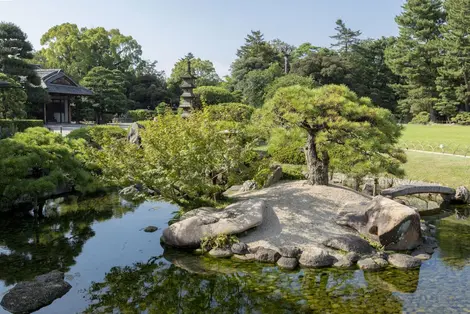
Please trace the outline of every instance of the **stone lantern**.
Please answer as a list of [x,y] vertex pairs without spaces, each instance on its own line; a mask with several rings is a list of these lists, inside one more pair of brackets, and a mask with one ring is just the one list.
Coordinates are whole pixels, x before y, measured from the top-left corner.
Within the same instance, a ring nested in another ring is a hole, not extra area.
[[182,79],[182,84],[179,86],[182,88],[183,92],[181,96],[182,98],[182,102],[179,107],[183,109],[182,117],[188,117],[196,105],[195,100],[195,96],[193,90],[195,87],[195,78],[191,72],[191,67],[190,54],[187,58],[187,73],[181,77]]

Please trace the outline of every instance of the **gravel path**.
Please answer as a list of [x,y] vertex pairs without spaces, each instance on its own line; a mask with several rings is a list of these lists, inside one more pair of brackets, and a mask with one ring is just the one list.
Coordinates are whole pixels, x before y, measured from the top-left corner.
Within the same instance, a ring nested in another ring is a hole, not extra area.
[[269,188],[251,192],[241,193],[231,196],[241,200],[259,198],[265,200],[267,207],[262,225],[250,231],[246,235],[240,236],[240,240],[253,247],[260,246],[274,249],[284,246],[297,246],[304,250],[321,243],[330,237],[347,233],[355,233],[351,230],[340,226],[335,223],[335,219],[340,210],[346,205],[368,201],[371,198],[346,188],[332,185],[328,186],[312,186],[303,181],[290,181],[279,183]]

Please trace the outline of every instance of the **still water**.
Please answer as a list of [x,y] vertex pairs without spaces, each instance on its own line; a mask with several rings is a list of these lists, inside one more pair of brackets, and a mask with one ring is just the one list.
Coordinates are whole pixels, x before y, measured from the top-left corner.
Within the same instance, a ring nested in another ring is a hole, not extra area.
[[[431,260],[425,262],[419,270],[405,272],[391,269],[382,272],[366,273],[359,270],[300,270],[293,272],[283,272],[274,267],[258,264],[209,259],[175,251],[164,251],[160,244],[160,235],[178,207],[164,202],[146,202],[135,204],[124,201],[113,195],[80,201],[74,196],[48,204],[44,218],[38,219],[29,216],[10,218],[2,217],[0,223],[0,297],[18,282],[31,279],[40,274],[59,269],[66,273],[66,279],[73,287],[66,295],[35,313],[296,313],[459,313],[470,312],[470,219],[449,217],[437,222],[440,247]],[[145,233],[142,229],[149,225],[157,226],[159,230],[154,233]],[[1,308],[0,313],[7,313]]]

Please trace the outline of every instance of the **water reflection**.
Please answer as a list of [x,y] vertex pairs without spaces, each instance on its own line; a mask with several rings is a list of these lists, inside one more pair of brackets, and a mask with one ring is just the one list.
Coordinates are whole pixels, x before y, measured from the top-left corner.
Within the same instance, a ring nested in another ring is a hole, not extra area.
[[440,255],[443,262],[448,265],[457,269],[461,269],[470,264],[470,218],[466,218],[456,214],[439,221],[438,226],[437,238],[439,243]]
[[[368,283],[363,280],[361,271],[319,270],[302,270],[295,272],[282,272],[276,268],[254,263],[236,262],[232,260],[216,260],[179,253],[171,252],[145,263],[136,263],[131,266],[112,268],[106,275],[104,281],[92,284],[88,295],[93,304],[87,309],[86,313],[107,313],[114,312],[137,313],[151,313],[155,312],[178,313],[283,313],[316,311],[334,313],[363,313],[373,305],[374,313],[401,313],[403,304],[392,292],[373,282]],[[390,278],[386,275],[384,281]],[[169,259],[173,264],[167,263]]]
[[91,227],[93,223],[121,216],[126,212],[133,210],[136,205],[121,202],[116,195],[108,195],[103,197],[80,201],[78,197],[72,196],[48,202],[44,208],[44,217],[40,218],[28,216],[20,217],[3,217],[0,221],[0,280],[4,281],[4,285],[11,285],[20,281],[29,280],[36,276],[55,269],[59,269],[66,272],[75,262],[75,258],[80,255],[84,243],[96,234]]

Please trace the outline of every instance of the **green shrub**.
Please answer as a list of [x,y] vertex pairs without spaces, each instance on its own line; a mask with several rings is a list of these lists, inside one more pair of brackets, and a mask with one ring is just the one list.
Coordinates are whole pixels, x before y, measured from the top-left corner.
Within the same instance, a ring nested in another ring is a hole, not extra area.
[[268,143],[268,152],[272,157],[276,161],[281,163],[294,164],[305,164],[305,155],[303,151],[303,147],[305,146],[306,139],[305,132],[298,128],[285,129],[283,128],[276,128],[271,131],[271,136]]
[[282,175],[283,180],[304,180],[305,178],[306,166],[299,165],[283,164],[282,165],[283,177]]
[[240,103],[223,103],[207,107],[205,110],[209,115],[210,119],[215,120],[213,121],[219,120],[237,122],[248,122],[250,119],[254,111],[253,107]]
[[205,106],[215,105],[223,103],[230,103],[236,101],[236,97],[230,92],[223,87],[215,86],[201,86],[194,89],[194,93],[200,105]]
[[214,236],[209,237],[205,237],[201,239],[201,243],[200,245],[203,252],[206,252],[212,250],[210,249],[219,248],[229,248],[233,245],[231,244],[237,243],[239,242],[238,238],[234,235],[219,234]]
[[410,123],[415,124],[428,124],[430,121],[430,115],[428,112],[424,112],[424,111],[419,113],[414,117],[413,118]]
[[470,112],[461,112],[451,119],[452,122],[462,125],[470,125]]
[[70,132],[67,137],[71,139],[83,139],[89,144],[93,143],[97,139],[106,137],[110,137],[116,139],[121,139],[126,137],[126,131],[120,127],[116,126],[100,125],[96,125],[94,126],[89,126],[76,129]]
[[6,119],[0,119],[0,127],[2,131],[2,134],[6,132],[11,134],[11,135],[17,132],[22,132],[26,130],[27,128],[36,127],[41,127],[45,126],[43,120],[15,119],[16,120]]
[[154,118],[157,112],[143,109],[138,109],[136,110],[130,110],[129,109],[128,114],[132,119],[133,121],[137,121],[150,120]]

